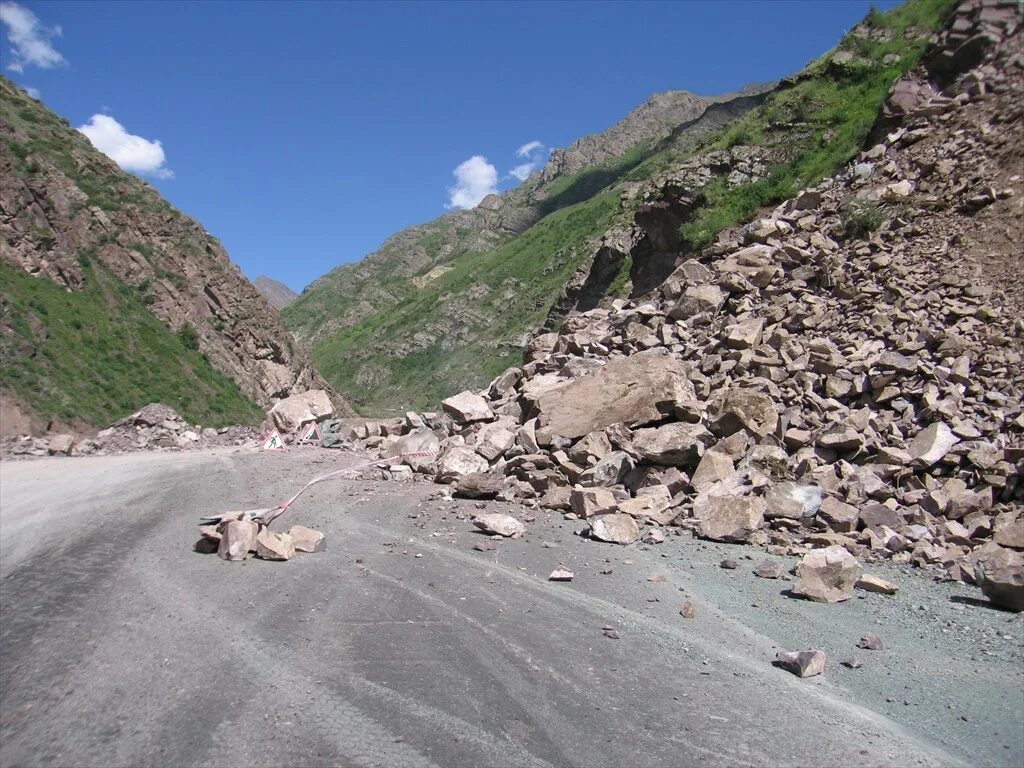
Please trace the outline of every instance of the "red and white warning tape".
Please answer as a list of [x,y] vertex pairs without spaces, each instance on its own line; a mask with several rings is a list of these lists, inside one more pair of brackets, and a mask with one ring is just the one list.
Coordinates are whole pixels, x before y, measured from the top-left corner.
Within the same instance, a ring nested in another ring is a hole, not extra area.
[[268,525],[275,519],[286,512],[291,505],[309,488],[325,480],[343,473],[395,459],[410,457],[427,457],[437,455],[431,451],[418,451],[402,453],[392,457],[384,457],[341,468],[313,478],[290,498],[278,506],[267,510],[262,510],[260,514],[252,518],[255,521]]

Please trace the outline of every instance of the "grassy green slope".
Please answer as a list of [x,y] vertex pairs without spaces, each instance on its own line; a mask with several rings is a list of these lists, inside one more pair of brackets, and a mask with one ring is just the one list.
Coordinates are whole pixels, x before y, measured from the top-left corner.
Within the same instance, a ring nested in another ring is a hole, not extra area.
[[24,399],[39,417],[104,425],[156,400],[176,408],[187,420],[209,426],[259,422],[262,412],[241,394],[233,381],[216,371],[195,347],[188,333],[176,335],[147,310],[137,292],[98,266],[84,266],[85,285],[82,291],[69,292],[49,280],[30,276],[0,261],[0,302],[4,311],[0,326],[0,387]]
[[[390,311],[375,314],[313,346],[313,356],[319,370],[330,382],[343,389],[366,413],[429,406],[451,393],[453,386],[481,385],[521,358],[522,332],[541,323],[568,278],[590,252],[583,246],[588,238],[603,231],[616,207],[616,196],[607,193],[551,214],[521,236],[486,254],[469,253],[450,263],[451,270],[420,291],[411,291],[408,298]],[[383,354],[363,354],[368,350],[389,349],[425,331],[434,339],[400,358]],[[387,367],[385,376],[374,376],[375,367]]]
[[[743,145],[776,144],[791,141],[794,132],[799,138],[788,161],[773,168],[767,179],[729,189],[721,180],[704,189],[706,204],[680,229],[683,246],[698,249],[711,243],[720,231],[750,219],[761,207],[781,202],[836,172],[860,151],[876,120],[891,84],[916,65],[930,35],[939,29],[953,4],[952,0],[910,0],[885,14],[871,12],[864,23],[872,32],[869,36],[846,35],[836,50],[814,61],[790,83],[786,83],[763,104],[720,133],[697,151]],[[830,63],[835,52],[851,52],[853,59],[847,66]]]
[[[848,66],[829,64],[834,51],[822,56],[768,98],[760,107],[690,149],[636,147],[600,168],[588,169],[550,184],[544,209],[551,212],[529,230],[488,253],[456,253],[445,264],[454,270],[419,290],[403,276],[389,276],[383,268],[367,296],[381,291],[393,300],[379,305],[357,324],[322,335],[313,344],[313,358],[330,383],[352,395],[360,411],[374,413],[435,405],[440,398],[462,388],[480,386],[521,357],[517,339],[541,323],[572,272],[592,254],[585,246],[603,233],[618,209],[618,182],[641,182],[703,152],[744,144],[783,147],[782,159],[762,181],[731,187],[719,180],[704,189],[704,203],[680,230],[680,251],[698,249],[710,243],[722,230],[751,218],[761,207],[782,201],[838,170],[860,150],[894,81],[915,65],[931,33],[940,27],[952,0],[912,0],[885,14],[870,13],[865,23],[875,36],[846,35],[838,48],[856,56]],[[283,312],[288,325],[301,333],[313,326],[313,315],[327,310],[342,315],[352,306],[352,285],[343,294],[320,290],[302,297]],[[474,285],[486,287],[486,295],[467,303],[459,297]],[[610,294],[628,284],[629,263],[609,290]],[[434,337],[430,343],[409,343],[423,331]]]

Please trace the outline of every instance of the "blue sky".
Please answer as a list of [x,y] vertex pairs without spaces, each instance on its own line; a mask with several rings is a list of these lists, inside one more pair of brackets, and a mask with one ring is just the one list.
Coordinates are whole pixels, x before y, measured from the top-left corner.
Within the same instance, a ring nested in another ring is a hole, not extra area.
[[[611,125],[654,92],[680,88],[709,96],[787,75],[830,47],[870,9],[869,0],[723,0],[664,3],[531,3],[153,2],[5,2],[1,3],[3,75],[38,91],[44,104],[81,127],[123,165],[148,179],[174,204],[216,234],[247,275],[267,274],[298,289],[340,263],[360,259],[396,230],[440,216],[452,204],[471,205],[492,185],[503,190],[517,183],[511,171],[544,158],[545,148],[516,154],[534,141],[551,148]],[[896,0],[875,0],[880,10],[894,6]]]

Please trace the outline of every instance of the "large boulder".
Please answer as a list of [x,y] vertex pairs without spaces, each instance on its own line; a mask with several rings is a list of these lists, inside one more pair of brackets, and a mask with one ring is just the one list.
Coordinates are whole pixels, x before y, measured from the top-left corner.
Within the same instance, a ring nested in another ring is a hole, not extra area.
[[405,464],[417,472],[429,472],[437,459],[437,455],[440,449],[440,441],[434,433],[428,430],[419,430],[400,437],[388,446],[383,453],[383,458],[401,458],[401,463]]
[[711,449],[704,454],[692,476],[690,483],[694,490],[699,493],[704,490],[711,487],[716,483],[726,480],[735,474],[735,470],[732,458],[720,450]]
[[603,488],[576,488],[571,490],[569,498],[569,503],[573,511],[581,518],[588,518],[598,514],[611,512],[615,510],[618,501],[611,491]]
[[713,441],[713,436],[703,425],[678,422],[651,428],[640,429],[635,432],[631,445],[632,450],[638,455],[650,462],[666,466],[696,466],[704,452],[705,447]]
[[48,452],[52,455],[66,455],[70,453],[74,445],[74,436],[70,434],[63,433],[50,436],[48,446]]
[[504,475],[499,472],[493,471],[489,472],[473,473],[458,477],[455,482],[455,495],[466,498],[477,499],[494,499],[501,491],[504,484]]
[[465,445],[453,444],[443,449],[437,461],[437,468],[436,481],[440,483],[450,483],[464,475],[487,472],[489,466],[488,462],[471,448]]
[[746,542],[750,536],[763,522],[765,503],[760,498],[725,495],[703,497],[694,503],[694,513],[699,522],[699,535],[712,540],[727,542]]
[[504,421],[498,421],[482,426],[476,436],[475,451],[489,461],[493,461],[500,457],[514,445],[516,437],[515,425]]
[[293,395],[281,400],[272,407],[268,415],[280,431],[288,433],[296,431],[301,425],[307,422],[321,419],[333,413],[334,407],[327,392],[323,390],[310,390],[304,393]]
[[765,496],[766,508],[765,516],[770,519],[779,518],[786,518],[796,520],[813,518],[818,511],[822,503],[822,494],[821,489],[815,486],[786,481],[775,485]]
[[805,555],[797,570],[797,580],[792,592],[815,602],[835,603],[846,600],[853,596],[855,586],[861,574],[861,568],[857,560],[842,546],[835,545],[822,549],[814,550]]
[[1017,612],[1024,611],[1024,553],[1016,551],[993,544],[988,544],[978,556],[975,565],[975,580],[992,603],[998,606]]
[[618,423],[641,425],[656,421],[673,412],[678,404],[692,404],[696,399],[684,365],[678,360],[657,350],[650,350],[615,360],[579,378],[554,387],[538,395],[532,406],[538,421],[539,436],[577,438]]
[[620,483],[634,467],[634,462],[626,453],[619,451],[611,453],[601,460],[581,473],[578,479],[580,485],[592,487],[597,486],[611,486]]
[[626,545],[635,542],[639,537],[639,526],[632,516],[624,514],[614,513],[598,515],[590,519],[590,534],[593,538],[607,542]]
[[487,402],[482,396],[470,391],[464,391],[442,401],[442,409],[458,424],[467,424],[479,421],[490,421],[493,417],[493,413]]

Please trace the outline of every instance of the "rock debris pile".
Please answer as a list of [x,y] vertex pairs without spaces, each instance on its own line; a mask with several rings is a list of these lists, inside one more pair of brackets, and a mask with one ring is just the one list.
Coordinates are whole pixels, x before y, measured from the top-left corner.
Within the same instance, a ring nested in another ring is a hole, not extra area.
[[261,432],[253,428],[236,426],[216,428],[188,424],[172,407],[154,402],[90,437],[79,439],[68,433],[51,434],[47,437],[23,436],[4,440],[3,451],[4,456],[18,457],[56,455],[86,456],[120,453],[143,450],[178,450],[222,446],[241,445],[258,441]]
[[[521,366],[507,370],[481,392],[462,392],[444,401],[442,412],[333,428],[335,444],[354,442],[392,458],[391,475],[425,474],[471,498],[497,498],[552,509],[585,521],[594,539],[628,545],[652,528],[672,526],[711,540],[761,545],[772,554],[802,556],[794,592],[816,601],[846,599],[861,576],[859,562],[883,559],[943,569],[951,578],[978,583],[993,602],[1017,610],[1024,608],[1022,347],[1024,294],[1018,251],[999,249],[997,236],[1022,232],[1021,148],[1024,144],[1024,78],[1019,9],[1011,2],[963,2],[948,30],[933,40],[929,68],[899,82],[887,103],[883,133],[847,169],[737,230],[726,231],[708,250],[683,255],[670,277],[649,294],[567,317],[560,330],[532,338]],[[886,592],[893,586],[868,576],[865,588]],[[814,675],[817,658],[789,662]],[[432,452],[437,457],[400,459],[408,451]]]

